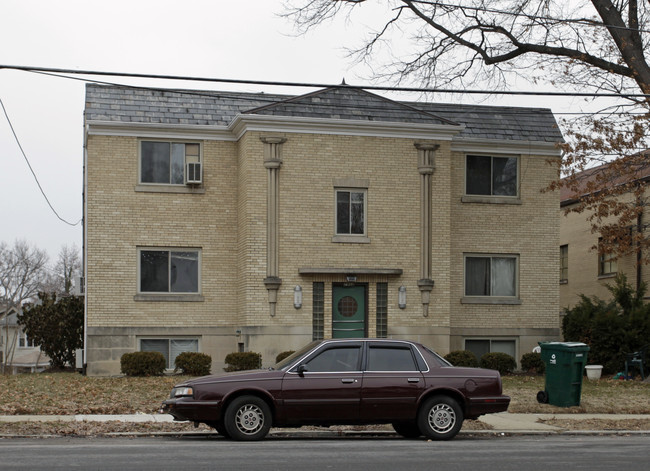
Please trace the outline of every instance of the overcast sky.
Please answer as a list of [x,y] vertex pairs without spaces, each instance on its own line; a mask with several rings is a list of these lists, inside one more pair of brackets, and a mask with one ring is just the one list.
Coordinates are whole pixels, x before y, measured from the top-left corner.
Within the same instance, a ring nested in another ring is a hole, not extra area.
[[[371,17],[330,24],[304,36],[296,36],[291,21],[276,16],[283,11],[281,0],[129,0],[96,1],[92,0],[1,0],[0,8],[0,65],[19,65],[69,69],[335,84],[345,77],[348,83],[363,84],[369,70],[352,65],[343,48],[360,42],[364,24],[371,22]],[[22,146],[49,200],[62,218],[74,224],[82,218],[82,181],[84,82],[0,68],[0,95]],[[0,240],[12,244],[15,239],[24,239],[48,252],[53,262],[62,245],[82,245],[82,225],[72,227],[60,221],[48,206],[33,178],[4,116],[0,110]],[[494,99],[485,103],[549,106],[549,99],[535,98]],[[290,93],[306,93],[309,89],[264,89],[259,86],[239,86],[238,90]],[[207,86],[193,83],[147,82],[159,86],[198,88]],[[208,87],[218,90],[234,89],[229,85],[215,84]],[[123,83],[148,84],[121,79],[102,78]],[[440,101],[453,101],[457,98],[442,97]],[[377,9],[373,14],[378,16],[383,13]]]

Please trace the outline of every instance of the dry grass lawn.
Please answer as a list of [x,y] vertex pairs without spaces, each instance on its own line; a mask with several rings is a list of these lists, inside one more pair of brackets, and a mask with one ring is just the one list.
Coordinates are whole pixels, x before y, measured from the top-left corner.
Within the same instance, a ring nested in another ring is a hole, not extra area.
[[[114,377],[110,378],[96,378],[83,376],[75,373],[53,373],[49,374],[27,374],[11,376],[0,376],[0,415],[30,415],[118,414],[151,413],[157,412],[163,400],[167,398],[172,386],[188,378],[183,376],[172,376],[141,378]],[[638,381],[627,381],[604,379],[597,381],[584,380],[580,407],[561,408],[546,404],[539,404],[536,399],[537,392],[544,389],[544,376],[512,375],[503,378],[503,392],[511,397],[510,412],[519,413],[617,413],[650,414],[650,383]]]
[[[28,374],[12,376],[0,376],[0,415],[47,415],[156,413],[173,386],[187,378],[182,376],[139,378],[116,377],[110,378],[92,378],[73,373],[53,373],[49,374]],[[584,380],[581,405],[577,407],[564,408],[538,403],[536,397],[538,391],[544,389],[544,376],[515,375],[503,377],[503,392],[511,397],[510,412],[517,413],[577,414],[584,413],[617,413],[650,414],[650,382],[626,381],[606,379],[595,381]],[[51,422],[30,422],[0,423],[0,434],[33,435],[59,435],[92,436],[126,432],[152,433],[161,432],[212,431],[207,426],[201,425],[196,430],[192,424],[180,423],[142,423],[134,424],[114,422],[103,423],[83,422],[62,422],[53,417]],[[619,421],[613,420],[598,420],[584,421],[553,419],[544,422],[568,430],[650,430],[650,420]],[[490,429],[487,425],[477,421],[466,421],[462,430],[481,430]]]
[[514,375],[503,377],[503,392],[511,397],[511,403],[508,410],[514,413],[564,413],[643,414],[650,414],[650,383],[638,381],[627,381],[608,379],[602,379],[597,381],[583,380],[581,402],[580,406],[564,408],[538,403],[536,398],[537,392],[544,389],[545,376]]

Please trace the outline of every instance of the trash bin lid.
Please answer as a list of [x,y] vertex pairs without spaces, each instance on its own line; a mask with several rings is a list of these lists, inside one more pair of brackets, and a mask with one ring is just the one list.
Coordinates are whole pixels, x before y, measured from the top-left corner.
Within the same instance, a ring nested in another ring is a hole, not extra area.
[[588,351],[590,347],[586,344],[581,342],[538,342],[538,343],[542,349],[547,349],[569,351],[573,350],[584,351]]

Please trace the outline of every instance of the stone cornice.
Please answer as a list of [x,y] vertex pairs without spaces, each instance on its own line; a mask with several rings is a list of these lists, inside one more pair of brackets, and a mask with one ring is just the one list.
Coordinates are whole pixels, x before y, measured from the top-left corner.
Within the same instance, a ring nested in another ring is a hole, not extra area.
[[401,276],[404,270],[397,268],[348,268],[342,267],[338,268],[334,267],[303,267],[299,268],[299,275],[372,275],[395,276]]
[[556,157],[561,157],[561,152],[556,143],[537,141],[497,140],[484,139],[464,138],[458,137],[453,140],[451,146],[451,151],[455,152],[489,154],[493,155],[498,154],[537,155],[543,156]]
[[192,125],[180,124],[141,123],[129,122],[100,121],[86,121],[87,135],[120,136],[150,138],[205,140],[217,140],[236,141],[238,140],[230,130],[225,126]]
[[332,119],[241,114],[235,117],[229,128],[239,139],[245,132],[250,131],[279,132],[346,135],[378,137],[403,138],[437,140],[450,140],[464,129],[464,126],[412,123]]

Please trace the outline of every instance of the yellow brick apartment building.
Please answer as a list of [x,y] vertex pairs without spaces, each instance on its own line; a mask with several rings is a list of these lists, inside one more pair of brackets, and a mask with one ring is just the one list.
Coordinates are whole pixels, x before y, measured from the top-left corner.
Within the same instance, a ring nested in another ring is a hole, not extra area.
[[519,358],[543,340],[558,339],[559,291],[557,277],[557,248],[559,244],[559,194],[540,192],[556,175],[548,160],[560,157],[555,144],[562,139],[550,110],[394,101],[348,86],[328,88],[297,97],[257,93],[156,90],[88,84],[86,94],[84,262],[86,285],[85,361],[89,375],[119,375],[121,355],[130,351],[162,351],[171,370],[180,351],[196,351],[211,354],[214,372],[222,369],[225,355],[234,351],[260,351],[264,366],[272,365],[278,352],[296,349],[312,339],[354,337],[406,338],[420,341],[443,354],[465,348],[479,354],[500,350]]

